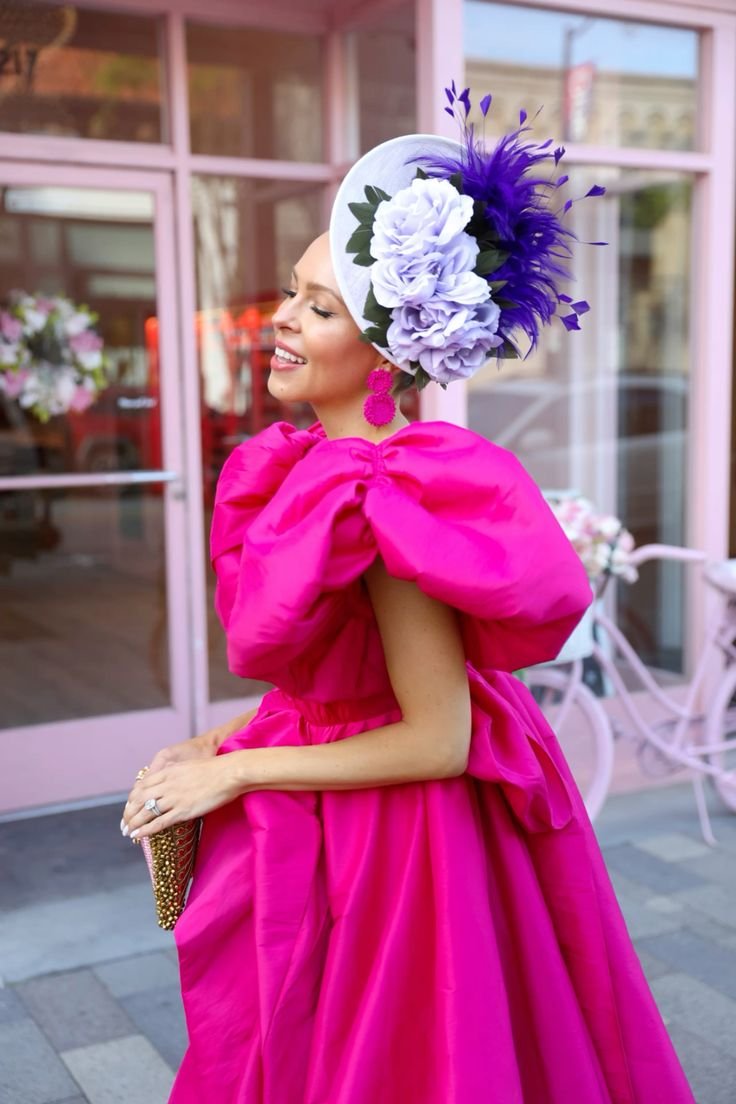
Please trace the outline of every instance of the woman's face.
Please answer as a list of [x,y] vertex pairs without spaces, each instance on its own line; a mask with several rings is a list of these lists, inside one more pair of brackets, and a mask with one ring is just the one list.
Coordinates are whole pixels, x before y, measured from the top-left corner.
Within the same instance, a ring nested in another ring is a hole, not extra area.
[[270,395],[284,402],[307,402],[319,408],[343,405],[351,400],[366,397],[366,377],[381,358],[375,349],[359,339],[359,331],[338,292],[331,261],[327,233],[313,241],[295,267],[289,289],[285,289],[285,298],[273,316],[275,347],[268,383]]

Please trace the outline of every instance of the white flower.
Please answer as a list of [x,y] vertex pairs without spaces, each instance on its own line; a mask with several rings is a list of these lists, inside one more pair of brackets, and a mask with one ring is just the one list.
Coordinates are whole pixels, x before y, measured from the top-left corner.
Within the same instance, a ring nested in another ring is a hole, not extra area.
[[86,312],[78,311],[64,319],[64,329],[68,337],[73,337],[79,334],[88,328],[91,323],[90,315]]
[[447,180],[416,178],[391,199],[379,204],[376,212],[370,250],[372,256],[377,260],[389,259],[401,254],[405,257],[426,255],[447,246],[466,226],[473,214],[473,199],[469,196],[463,195]]

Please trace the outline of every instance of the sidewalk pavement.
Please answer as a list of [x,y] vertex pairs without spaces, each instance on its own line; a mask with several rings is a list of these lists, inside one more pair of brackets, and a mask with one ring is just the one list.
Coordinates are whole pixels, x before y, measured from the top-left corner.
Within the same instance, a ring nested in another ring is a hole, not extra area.
[[[157,929],[142,853],[119,836],[119,808],[109,807],[0,824],[0,1103],[5,1104],[164,1104],[186,1043],[172,935]],[[595,826],[631,933],[660,1008],[700,1104],[736,1104],[736,817],[723,812],[714,797],[709,798],[719,848],[711,849],[701,839],[690,786],[679,785],[611,797]]]

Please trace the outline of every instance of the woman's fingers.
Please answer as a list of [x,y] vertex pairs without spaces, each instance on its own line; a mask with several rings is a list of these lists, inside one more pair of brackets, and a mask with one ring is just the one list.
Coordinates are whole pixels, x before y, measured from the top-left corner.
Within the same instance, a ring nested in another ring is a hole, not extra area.
[[144,808],[146,799],[154,798],[161,808],[159,796],[166,787],[166,775],[162,772],[150,771],[136,782],[131,790],[124,808],[120,827],[123,835],[127,836],[133,829],[149,819],[152,814]]
[[174,810],[169,811],[171,812],[165,813],[150,820],[133,829],[130,834],[131,839],[138,841],[143,838],[152,836],[186,818],[176,814]]
[[128,829],[128,833],[132,838],[136,838],[135,833],[140,829],[144,827],[153,826],[156,822],[159,826],[165,817],[174,811],[174,803],[168,800],[164,797],[156,798],[157,807],[161,810],[160,814],[156,814],[154,810],[148,809],[143,806],[127,819],[126,824]]

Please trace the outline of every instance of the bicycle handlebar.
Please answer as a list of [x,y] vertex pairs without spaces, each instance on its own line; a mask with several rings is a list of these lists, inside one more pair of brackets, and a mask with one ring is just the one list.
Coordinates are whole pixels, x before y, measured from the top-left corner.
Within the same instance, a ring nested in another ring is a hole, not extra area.
[[704,563],[708,557],[705,552],[690,548],[660,544],[647,544],[634,549],[628,556],[628,562],[635,567],[652,560],[666,560],[695,563]]

